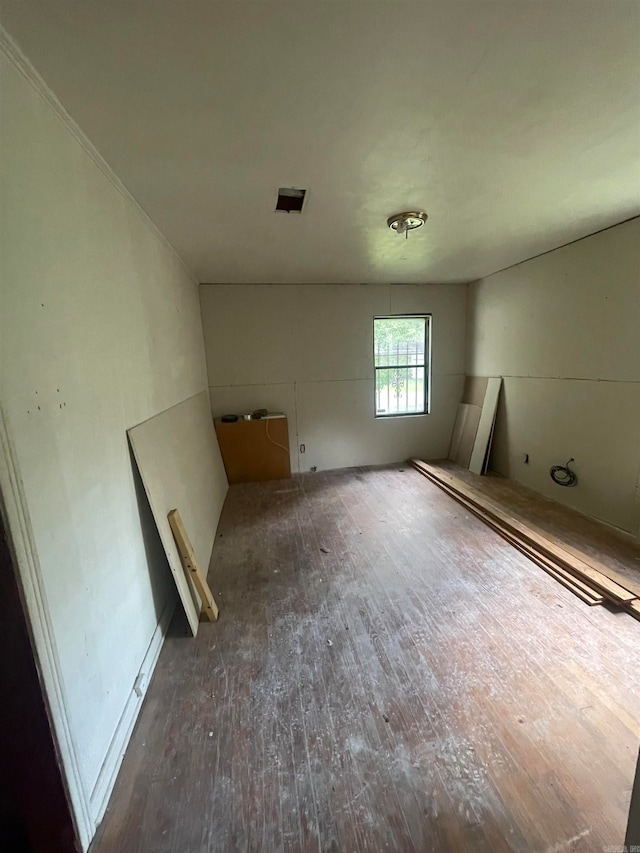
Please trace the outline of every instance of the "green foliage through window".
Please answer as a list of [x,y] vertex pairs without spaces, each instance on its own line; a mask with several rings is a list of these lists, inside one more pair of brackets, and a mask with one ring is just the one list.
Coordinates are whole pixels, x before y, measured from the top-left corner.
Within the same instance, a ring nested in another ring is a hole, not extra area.
[[428,348],[429,318],[424,316],[415,317],[402,316],[398,317],[377,318],[374,321],[374,362],[376,377],[375,387],[376,399],[376,415],[381,417],[395,415],[425,413],[427,410]]

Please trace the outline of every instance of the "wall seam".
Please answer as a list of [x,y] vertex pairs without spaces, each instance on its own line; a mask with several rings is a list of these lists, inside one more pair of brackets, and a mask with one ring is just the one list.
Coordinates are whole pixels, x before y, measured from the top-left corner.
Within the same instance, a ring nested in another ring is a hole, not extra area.
[[[259,388],[283,385],[300,384],[321,384],[353,382],[374,382],[374,376],[367,377],[359,377],[328,379],[292,379],[284,381],[265,382],[255,383],[237,383],[226,385],[209,385],[209,390],[237,388]],[[432,371],[431,375],[441,377],[452,377],[465,376],[464,371],[448,372]]]
[[508,374],[504,373],[500,374],[503,378],[526,379],[535,379],[561,381],[574,381],[587,382],[608,383],[629,384],[633,385],[640,384],[640,379],[612,379],[583,377],[540,375]]

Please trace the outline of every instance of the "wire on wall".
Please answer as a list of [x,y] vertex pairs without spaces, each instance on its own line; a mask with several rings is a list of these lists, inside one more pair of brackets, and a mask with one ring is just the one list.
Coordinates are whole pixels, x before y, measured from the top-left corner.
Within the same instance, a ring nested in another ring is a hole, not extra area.
[[550,472],[550,476],[557,485],[568,487],[576,487],[578,480],[576,473],[569,468],[570,463],[576,461],[572,458],[568,460],[565,466],[556,465],[551,467]]

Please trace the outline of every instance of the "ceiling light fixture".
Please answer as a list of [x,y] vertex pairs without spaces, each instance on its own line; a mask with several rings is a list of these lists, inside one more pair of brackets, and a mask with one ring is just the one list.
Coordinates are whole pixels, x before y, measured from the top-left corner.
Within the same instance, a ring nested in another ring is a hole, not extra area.
[[425,211],[407,211],[395,215],[388,218],[387,223],[388,227],[400,235],[404,234],[406,239],[408,239],[409,232],[423,226],[428,217]]

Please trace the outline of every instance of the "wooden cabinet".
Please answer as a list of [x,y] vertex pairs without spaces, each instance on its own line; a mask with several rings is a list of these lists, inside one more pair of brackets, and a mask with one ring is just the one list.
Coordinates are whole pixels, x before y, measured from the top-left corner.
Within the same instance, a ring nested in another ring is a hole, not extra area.
[[233,484],[289,478],[291,474],[288,429],[288,420],[285,415],[249,420],[241,419],[234,423],[225,423],[219,418],[215,419],[215,428],[229,483]]

